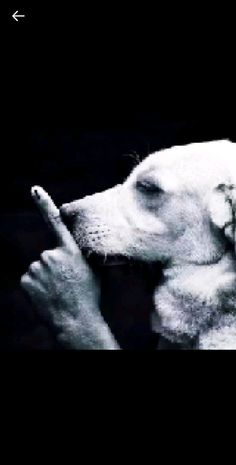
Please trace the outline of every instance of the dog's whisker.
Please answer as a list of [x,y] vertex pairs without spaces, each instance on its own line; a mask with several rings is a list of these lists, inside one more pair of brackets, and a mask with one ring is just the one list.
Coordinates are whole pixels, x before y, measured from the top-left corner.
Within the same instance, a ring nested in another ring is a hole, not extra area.
[[131,158],[135,166],[139,164],[141,162],[141,158],[140,155],[135,152],[133,153],[124,154],[122,155],[130,158]]

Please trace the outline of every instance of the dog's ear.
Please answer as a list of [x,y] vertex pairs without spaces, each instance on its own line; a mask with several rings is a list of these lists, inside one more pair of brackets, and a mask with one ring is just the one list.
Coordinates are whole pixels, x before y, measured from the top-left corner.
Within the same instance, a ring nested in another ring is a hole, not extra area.
[[231,243],[235,244],[235,229],[236,225],[235,221],[236,211],[236,186],[231,184],[225,184],[221,183],[214,189],[210,199],[210,214],[213,224],[222,230],[225,236]]

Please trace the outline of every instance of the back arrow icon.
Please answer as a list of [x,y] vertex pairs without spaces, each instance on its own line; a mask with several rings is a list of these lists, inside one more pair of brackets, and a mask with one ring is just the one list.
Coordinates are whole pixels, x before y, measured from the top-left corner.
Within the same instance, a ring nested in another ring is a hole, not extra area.
[[18,9],[12,16],[16,22],[17,20],[18,22],[18,18],[21,17],[25,17],[25,15],[19,14],[18,13]]

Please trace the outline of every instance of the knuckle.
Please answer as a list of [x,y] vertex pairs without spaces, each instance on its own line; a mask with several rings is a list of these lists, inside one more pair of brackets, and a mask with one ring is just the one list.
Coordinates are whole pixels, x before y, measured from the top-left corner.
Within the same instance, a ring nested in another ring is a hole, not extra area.
[[55,222],[60,223],[61,223],[61,217],[59,213],[54,215],[53,214],[53,218]]
[[40,263],[38,262],[34,262],[30,265],[29,270],[29,272],[33,274],[37,273],[39,271]]
[[51,252],[49,251],[45,251],[41,253],[40,257],[42,262],[44,263],[48,263],[51,257]]
[[56,214],[54,214],[51,216],[51,220],[52,220],[54,224],[59,225],[60,225],[62,221],[61,218],[60,213]]
[[62,260],[65,255],[66,252],[64,247],[57,247],[59,248],[55,249],[54,256],[55,260],[60,261]]
[[60,260],[61,255],[60,248],[56,248],[52,250],[47,250],[43,252],[42,253],[40,257],[41,258],[41,262],[47,265],[54,263],[59,260]]
[[26,288],[30,285],[31,281],[30,277],[29,277],[28,273],[26,273],[21,277],[20,282],[20,284],[22,288]]

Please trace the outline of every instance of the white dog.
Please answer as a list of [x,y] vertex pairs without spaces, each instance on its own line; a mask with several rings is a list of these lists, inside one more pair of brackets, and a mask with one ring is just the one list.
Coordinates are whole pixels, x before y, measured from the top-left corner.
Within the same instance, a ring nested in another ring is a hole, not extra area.
[[[215,141],[174,147],[150,155],[136,167],[124,183],[108,190],[62,206],[60,215],[66,222],[71,220],[74,239],[81,250],[88,255],[92,252],[106,258],[119,256],[129,259],[137,259],[149,263],[162,262],[164,281],[154,292],[155,313],[152,318],[153,330],[163,335],[169,340],[183,344],[187,347],[206,349],[236,349],[236,266],[234,243],[236,192],[236,144],[226,141]],[[42,289],[43,275],[42,267],[38,261],[33,273],[25,275],[22,281],[23,286],[37,302]],[[103,348],[116,348],[116,344],[102,325],[102,330],[108,343]],[[52,303],[51,290],[44,288],[44,307],[46,291]],[[88,333],[93,317],[83,325]],[[82,292],[80,299],[86,301],[86,292]],[[61,329],[65,325],[66,317],[60,324]],[[55,214],[58,225],[62,219]],[[78,336],[76,340],[80,339],[78,325],[76,325]],[[38,282],[41,287],[41,291],[36,291]],[[68,282],[72,278],[64,272]],[[92,331],[88,338],[93,339]],[[97,348],[94,342],[91,348]],[[57,309],[62,307],[57,302]]]

